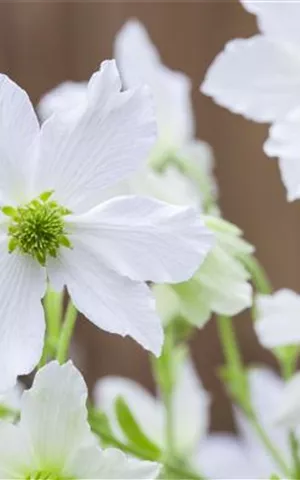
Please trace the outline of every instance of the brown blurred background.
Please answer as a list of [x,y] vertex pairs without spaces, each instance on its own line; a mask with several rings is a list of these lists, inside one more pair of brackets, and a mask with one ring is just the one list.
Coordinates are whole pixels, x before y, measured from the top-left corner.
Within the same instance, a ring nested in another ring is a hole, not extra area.
[[[0,3],[0,71],[6,73],[27,90],[34,103],[45,92],[66,79],[87,80],[103,59],[111,57],[114,36],[128,17],[136,17],[145,24],[165,63],[172,68],[183,70],[192,78],[194,86],[194,100],[199,138],[208,141],[214,149],[216,160],[216,173],[220,188],[221,206],[225,216],[243,229],[248,240],[256,245],[258,258],[263,262],[275,288],[282,287],[300,288],[298,276],[300,264],[299,252],[300,240],[299,205],[287,204],[279,176],[276,162],[266,158],[262,152],[262,145],[268,127],[251,123],[214,105],[212,101],[199,93],[198,88],[211,61],[229,39],[236,37],[248,37],[256,32],[255,18],[245,12],[237,1],[219,1],[193,2],[95,2],[50,2],[45,1]],[[79,351],[82,362],[82,368],[91,386],[97,377],[107,374],[123,374],[139,380],[149,387],[153,387],[146,354],[133,342],[100,331],[84,320],[78,322],[76,334],[81,347]],[[225,394],[215,374],[216,368],[222,361],[222,356],[213,321],[198,333],[192,343],[193,353],[197,368],[207,389],[213,392],[213,427],[225,429],[232,425],[229,406],[224,400]],[[246,362],[270,361],[270,357],[258,345],[253,334],[249,319],[245,315],[235,319]]]

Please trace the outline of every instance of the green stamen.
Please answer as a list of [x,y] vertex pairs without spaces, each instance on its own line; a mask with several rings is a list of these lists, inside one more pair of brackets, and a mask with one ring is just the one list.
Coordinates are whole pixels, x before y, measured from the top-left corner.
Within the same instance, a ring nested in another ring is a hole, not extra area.
[[73,477],[64,477],[57,473],[55,473],[48,471],[37,471],[39,472],[34,472],[29,474],[25,476],[25,480],[74,480]]
[[72,248],[71,243],[66,234],[64,217],[72,212],[71,211],[50,200],[53,191],[43,193],[37,198],[25,205],[17,207],[6,206],[2,207],[2,212],[11,219],[8,229],[9,240],[8,249],[11,254],[16,249],[21,253],[28,254],[35,258],[41,265],[45,265],[48,254],[49,256],[56,257],[60,247]]

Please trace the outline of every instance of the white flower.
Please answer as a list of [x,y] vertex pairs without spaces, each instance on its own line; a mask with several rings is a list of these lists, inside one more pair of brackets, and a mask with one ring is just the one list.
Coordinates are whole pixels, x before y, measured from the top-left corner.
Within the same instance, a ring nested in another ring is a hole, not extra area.
[[17,375],[28,373],[38,363],[42,350],[45,325],[43,310],[40,300],[45,294],[47,276],[54,289],[61,290],[65,284],[76,307],[96,325],[110,332],[131,336],[148,349],[159,355],[163,337],[160,322],[155,312],[154,301],[145,281],[180,282],[191,277],[205,257],[212,244],[212,235],[204,226],[195,209],[187,207],[176,207],[145,197],[119,197],[99,204],[103,189],[108,188],[138,170],[146,159],[155,139],[155,125],[151,99],[147,89],[141,88],[120,93],[121,84],[114,62],[105,62],[99,71],[92,76],[86,92],[86,102],[80,114],[62,111],[51,116],[40,128],[26,93],[4,75],[0,79],[0,147],[1,151],[0,170],[1,231],[0,244],[0,355],[1,389],[5,390],[14,384]]
[[300,372],[297,372],[285,385],[282,392],[282,395],[279,402],[278,401],[277,410],[275,416],[277,422],[280,426],[291,429],[296,430],[297,435],[299,438],[300,431],[299,426],[300,428]]
[[143,25],[137,20],[129,20],[122,28],[117,35],[115,41],[115,56],[125,88],[130,88],[146,84],[150,87],[154,97],[158,125],[159,141],[156,149],[162,149],[166,155],[176,151],[193,139],[195,130],[191,97],[191,81],[184,73],[167,68],[162,62],[156,48],[149,37],[147,32]]
[[[193,204],[200,201],[205,205],[208,196],[215,200],[217,193],[216,183],[213,174],[214,161],[212,151],[207,143],[194,139],[194,123],[191,96],[191,82],[183,73],[169,70],[161,61],[158,53],[142,24],[135,20],[127,22],[116,37],[115,46],[115,52],[123,83],[124,88],[134,88],[148,84],[154,97],[156,114],[158,122],[158,140],[149,158],[148,165],[112,191],[107,192],[108,197],[124,193],[153,195],[157,198],[176,204]],[[86,90],[87,84],[83,82],[65,82],[42,97],[38,107],[42,120],[47,119],[52,113],[64,111],[70,118],[81,113],[86,100]],[[201,186],[197,185],[180,172],[177,167],[172,166],[163,172],[153,172],[153,167],[160,167],[168,160],[179,161],[185,167],[187,162],[191,163],[201,177]]]
[[254,325],[258,337],[261,344],[267,348],[272,348],[290,345],[295,345],[300,343],[300,295],[293,291],[287,289],[283,289],[271,295],[257,295],[256,299],[257,319]]
[[[187,358],[179,368],[175,387],[172,398],[172,415],[174,423],[174,443],[177,454],[184,457],[192,455],[207,432],[209,420],[209,398],[207,393],[203,388],[191,361]],[[96,405],[108,414],[109,419],[116,435],[123,440],[123,434],[118,426],[114,411],[114,402],[118,396],[122,396],[131,410],[136,420],[148,438],[162,449],[167,449],[167,444],[165,423],[166,419],[164,405],[160,399],[153,396],[141,386],[131,380],[119,377],[105,377],[97,382],[94,393]]]
[[299,53],[300,43],[299,27],[300,23],[300,4],[296,2],[276,2],[241,0],[245,9],[257,16],[259,29],[261,33],[247,39],[236,39],[229,42],[222,53],[216,57],[209,69],[202,87],[202,92],[213,97],[216,102],[234,112],[239,113],[252,120],[259,122],[270,122],[275,124],[270,131],[270,137],[265,146],[266,153],[271,156],[278,156],[280,160],[281,175],[287,190],[289,201],[300,197],[300,184],[299,151],[300,143],[298,133],[300,126],[300,57]]
[[[213,433],[199,451],[197,462],[200,470],[207,476],[216,479],[236,479],[269,478],[273,474],[285,475],[267,451],[248,419],[240,411],[236,409],[235,416],[238,428],[238,435]],[[284,382],[270,370],[261,368],[257,368],[249,370],[249,384],[251,401],[259,423],[283,457],[288,465],[290,461],[289,450],[289,435],[290,429],[276,424],[276,417],[279,404],[282,398],[284,387]]]
[[0,424],[0,479],[55,479],[59,478],[90,479],[156,479],[159,470],[157,464],[127,458],[121,451],[114,449],[102,450],[99,446],[96,438],[91,431],[87,419],[86,401],[87,397],[87,388],[81,375],[71,362],[61,366],[56,362],[52,362],[37,373],[32,388],[23,394],[21,404],[21,416],[18,425],[4,423]]
[[187,282],[176,285],[158,285],[154,287],[158,311],[165,324],[169,322],[176,317],[183,317],[192,324],[201,327],[207,322],[213,313],[233,316],[252,305],[252,289],[249,282],[250,276],[241,262],[241,258],[253,253],[253,247],[241,238],[242,233],[239,228],[222,219],[213,217],[206,217],[206,224],[216,236],[216,244],[194,276]]

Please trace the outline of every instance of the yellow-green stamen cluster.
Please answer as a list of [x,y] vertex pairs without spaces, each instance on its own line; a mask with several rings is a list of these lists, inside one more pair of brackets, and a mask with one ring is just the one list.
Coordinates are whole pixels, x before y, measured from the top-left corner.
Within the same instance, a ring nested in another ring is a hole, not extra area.
[[45,192],[38,197],[27,204],[15,208],[10,206],[6,206],[2,207],[3,213],[10,217],[11,221],[8,228],[9,242],[8,248],[10,253],[16,250],[24,254],[28,254],[35,258],[41,265],[45,265],[48,256],[56,257],[60,246],[71,248],[71,244],[66,234],[64,217],[72,212],[59,204],[49,199],[53,192]]

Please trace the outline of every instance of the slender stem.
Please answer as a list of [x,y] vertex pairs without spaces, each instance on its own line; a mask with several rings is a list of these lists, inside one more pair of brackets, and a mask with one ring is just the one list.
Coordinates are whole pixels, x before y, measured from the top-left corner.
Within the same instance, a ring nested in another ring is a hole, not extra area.
[[217,322],[220,339],[222,344],[227,366],[230,371],[230,382],[232,391],[236,400],[242,408],[249,421],[259,437],[283,473],[289,477],[290,475],[289,469],[284,460],[260,424],[252,407],[250,402],[248,389],[247,374],[243,365],[239,348],[233,326],[232,319],[224,316],[219,316]]
[[48,288],[44,301],[44,305],[47,321],[47,328],[48,332],[47,333],[50,339],[50,343],[54,343],[58,340],[59,336],[62,318],[63,312],[63,305],[64,293],[63,291],[58,293],[54,291],[50,288]]
[[262,294],[272,294],[272,287],[267,275],[265,271],[256,258],[252,256],[244,256],[241,260],[251,275],[254,284],[257,291]]
[[290,432],[289,437],[290,449],[292,454],[293,466],[293,478],[300,478],[300,466],[299,449],[299,445],[298,440],[294,432]]
[[161,394],[165,409],[166,419],[165,425],[166,445],[166,454],[167,458],[172,458],[175,456],[174,437],[174,425],[172,399],[174,384],[173,360],[175,344],[173,327],[171,324],[170,327],[166,330],[164,348],[161,357],[158,359],[153,358],[153,373]]
[[243,369],[242,361],[232,322],[232,318],[225,316],[217,316],[217,323],[219,335],[227,365],[234,369],[235,371],[239,371]]
[[253,418],[248,418],[254,429],[266,448],[272,456],[277,465],[280,469],[282,474],[284,474],[287,478],[291,478],[291,473],[288,466],[285,461],[282,457],[279,451],[278,451],[261,425],[254,416]]
[[70,344],[77,317],[77,311],[70,299],[66,311],[65,317],[58,344],[56,358],[60,364],[64,363],[67,359]]
[[48,287],[44,300],[44,305],[46,321],[47,328],[46,329],[46,334],[42,356],[39,363],[38,368],[43,367],[47,362],[49,358],[55,357],[56,348],[59,337],[63,311],[63,301],[64,293],[62,292],[57,293]]

